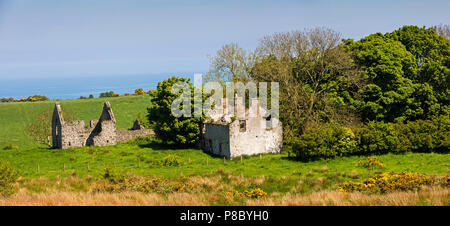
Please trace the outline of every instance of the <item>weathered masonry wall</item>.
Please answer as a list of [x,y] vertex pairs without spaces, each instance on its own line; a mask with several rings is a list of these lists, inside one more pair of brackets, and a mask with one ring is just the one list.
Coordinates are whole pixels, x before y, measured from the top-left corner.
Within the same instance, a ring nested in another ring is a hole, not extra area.
[[229,133],[230,135],[229,125],[213,124],[205,124],[205,132],[202,138],[202,145],[205,151],[207,151],[216,155],[224,156],[228,158],[232,157],[231,156],[230,149],[230,138]]
[[52,121],[52,135],[53,147],[63,149],[75,147],[90,146],[101,146],[114,145],[118,142],[133,139],[139,136],[149,136],[154,135],[153,130],[148,130],[141,126],[138,120],[136,120],[131,130],[116,130],[116,121],[109,102],[105,102],[102,113],[99,119],[90,121],[90,128],[86,127],[84,121],[75,121],[71,123],[67,123],[64,121],[60,105],[56,103]]
[[[242,99],[236,97],[234,100],[234,115],[229,113],[226,105],[221,105],[222,109],[213,109],[211,116],[212,122],[204,122],[204,131],[202,131],[202,136],[203,140],[202,145],[203,150],[229,158],[233,158],[243,155],[253,155],[261,153],[280,153],[282,148],[282,126],[278,119],[272,118],[270,114],[263,108],[259,104],[259,99],[252,99],[250,109],[245,109]],[[222,103],[227,103],[225,98]]]
[[131,140],[141,136],[141,137],[148,136],[152,136],[155,134],[154,131],[146,129],[139,129],[135,130],[131,129],[132,130],[127,130],[123,129],[125,130],[118,130],[116,131],[117,137],[117,142],[123,142],[121,141]]
[[75,121],[69,124],[64,124],[61,128],[61,141],[62,143],[61,148],[63,149],[73,147],[78,147],[85,146],[86,142],[86,140],[89,136],[91,129],[85,128],[85,124],[84,121]]

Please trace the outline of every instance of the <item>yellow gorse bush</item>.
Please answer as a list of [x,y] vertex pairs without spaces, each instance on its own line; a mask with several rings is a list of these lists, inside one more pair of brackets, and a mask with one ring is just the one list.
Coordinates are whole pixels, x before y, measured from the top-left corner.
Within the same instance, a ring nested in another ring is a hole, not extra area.
[[362,160],[357,163],[357,166],[363,166],[363,167],[372,169],[376,167],[380,168],[384,168],[385,167],[384,165],[376,156],[372,157],[368,156],[366,160],[364,161]]
[[237,197],[257,198],[255,199],[257,199],[268,196],[267,195],[267,193],[262,190],[263,189],[257,188],[250,191],[246,190],[244,192],[240,192],[235,190],[230,192],[227,192],[226,195]]
[[435,176],[427,175],[411,172],[404,172],[398,173],[390,172],[388,173],[381,173],[375,176],[376,177],[369,178],[361,182],[344,182],[338,186],[338,190],[344,192],[352,192],[375,193],[386,193],[396,191],[415,191],[419,190],[424,186],[433,184],[438,181],[448,180],[449,179],[444,177],[440,178],[436,178]]

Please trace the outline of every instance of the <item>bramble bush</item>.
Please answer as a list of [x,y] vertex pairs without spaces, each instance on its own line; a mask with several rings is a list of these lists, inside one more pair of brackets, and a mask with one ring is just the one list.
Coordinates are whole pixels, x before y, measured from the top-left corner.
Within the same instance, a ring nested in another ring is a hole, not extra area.
[[8,163],[0,160],[0,195],[7,196],[11,195],[17,192],[17,188],[13,185],[17,180],[19,176],[19,175],[15,169]]

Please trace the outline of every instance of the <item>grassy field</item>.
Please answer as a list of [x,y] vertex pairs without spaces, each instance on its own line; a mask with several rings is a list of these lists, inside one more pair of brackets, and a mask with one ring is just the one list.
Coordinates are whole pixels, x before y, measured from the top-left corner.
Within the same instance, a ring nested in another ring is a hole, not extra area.
[[[300,162],[291,159],[285,154],[254,156],[247,156],[242,159],[238,158],[227,160],[215,157],[196,149],[184,149],[176,150],[157,144],[148,144],[144,141],[132,141],[114,146],[100,147],[87,147],[62,150],[57,149],[41,148],[22,150],[0,150],[0,159],[6,160],[20,170],[23,178],[36,178],[40,177],[53,178],[60,176],[69,176],[73,174],[81,176],[101,177],[105,167],[115,167],[120,173],[131,173],[139,175],[155,175],[167,177],[175,177],[183,175],[207,175],[222,170],[236,175],[251,176],[295,177],[307,175],[308,173],[321,175],[325,171],[329,174],[343,173],[350,174],[368,175],[373,171],[366,168],[356,166],[357,162],[367,157],[361,156],[356,156],[330,160],[323,160],[308,162]],[[391,171],[396,172],[408,171],[439,175],[450,172],[450,154],[422,153],[411,153],[400,155],[389,154],[379,156],[379,159],[387,166],[377,171],[387,172]],[[160,164],[159,161],[170,155],[176,155],[182,160],[178,166],[165,166]]]
[[[75,116],[76,120],[85,120],[88,126],[89,120],[98,119],[101,113],[104,101],[110,101],[117,120],[117,126],[119,129],[124,128],[130,128],[138,113],[146,113],[146,109],[150,104],[150,97],[147,95],[143,96],[132,96],[109,98],[105,98],[66,100],[59,101],[63,109]],[[26,127],[35,119],[37,115],[46,110],[54,108],[55,101],[46,101],[44,102],[34,102],[0,103],[0,149],[7,145],[15,145],[22,149],[32,148],[38,145],[33,139],[25,133]]]
[[[382,172],[416,172],[441,177],[450,172],[450,154],[424,153],[389,154],[377,156],[386,168],[368,169],[357,165],[358,161],[365,160],[367,156],[356,156],[307,162],[296,161],[286,154],[251,156],[229,160],[214,156],[197,149],[174,149],[161,143],[155,139],[138,139],[105,147],[86,147],[63,150],[48,148],[38,144],[25,134],[24,130],[40,112],[53,108],[55,101],[31,103],[0,103],[0,160],[7,161],[20,172],[20,180],[16,183],[18,193],[10,197],[0,198],[0,205],[450,205],[449,189],[441,186],[427,187],[418,192],[412,191],[383,194],[365,194],[355,193],[345,194],[337,191],[337,185],[349,181],[360,181]],[[144,114],[151,101],[148,96],[130,96],[114,98],[60,101],[63,109],[76,116],[76,119],[88,121],[99,117],[104,100],[110,101],[118,123],[118,128],[129,128],[139,112]],[[229,196],[230,192],[250,190],[261,189],[268,194],[263,198],[257,199]],[[125,184],[115,184],[105,177],[107,171],[129,178]],[[150,184],[151,190],[139,191],[135,186],[143,181]],[[167,165],[163,161],[171,156],[179,160],[176,165]],[[19,146],[18,150],[2,150],[4,146],[10,144]]]

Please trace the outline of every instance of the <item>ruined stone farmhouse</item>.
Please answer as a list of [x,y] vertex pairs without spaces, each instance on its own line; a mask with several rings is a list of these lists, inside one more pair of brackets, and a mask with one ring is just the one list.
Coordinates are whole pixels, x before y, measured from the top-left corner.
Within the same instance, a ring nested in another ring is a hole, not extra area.
[[70,122],[65,122],[62,113],[60,104],[56,103],[52,119],[52,140],[54,148],[65,149],[74,147],[91,146],[101,146],[114,145],[118,142],[133,139],[139,136],[150,136],[154,134],[153,130],[144,129],[137,119],[131,129],[116,130],[116,120],[109,102],[105,102],[100,118],[97,120],[91,120],[88,128],[83,120]]
[[215,105],[210,114],[210,119],[204,122],[202,127],[202,139],[201,143],[202,149],[211,153],[228,158],[232,158],[243,155],[251,155],[263,153],[280,153],[282,148],[282,126],[279,119],[272,117],[266,109],[260,106],[260,101],[256,98],[251,99],[249,108],[245,108],[242,98],[236,96],[232,102],[233,110],[228,109],[228,98],[223,98],[221,104]]

